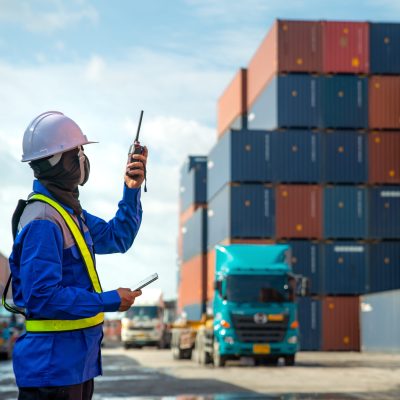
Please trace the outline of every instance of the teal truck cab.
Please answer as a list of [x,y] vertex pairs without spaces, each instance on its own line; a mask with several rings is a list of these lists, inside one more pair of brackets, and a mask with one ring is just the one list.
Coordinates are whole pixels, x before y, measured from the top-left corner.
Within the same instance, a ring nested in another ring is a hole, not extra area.
[[213,317],[208,319],[197,331],[194,348],[195,359],[202,364],[212,362],[217,366],[224,366],[227,360],[243,357],[252,357],[256,364],[262,361],[277,363],[280,358],[284,359],[286,365],[294,365],[296,353],[299,345],[298,340],[299,334],[297,316],[297,306],[295,300],[297,294],[306,294],[308,283],[306,279],[293,275],[290,263],[290,247],[286,245],[238,245],[216,246],[215,266],[209,265],[208,268],[215,268],[214,295],[211,312]]

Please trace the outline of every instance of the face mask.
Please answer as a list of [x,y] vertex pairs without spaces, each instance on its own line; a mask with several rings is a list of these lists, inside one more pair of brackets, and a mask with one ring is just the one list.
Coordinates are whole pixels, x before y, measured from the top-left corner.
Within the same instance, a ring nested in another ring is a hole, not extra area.
[[80,171],[80,178],[79,185],[83,186],[88,180],[89,179],[90,169],[90,163],[88,158],[84,153],[83,147],[81,146],[79,150],[78,155]]

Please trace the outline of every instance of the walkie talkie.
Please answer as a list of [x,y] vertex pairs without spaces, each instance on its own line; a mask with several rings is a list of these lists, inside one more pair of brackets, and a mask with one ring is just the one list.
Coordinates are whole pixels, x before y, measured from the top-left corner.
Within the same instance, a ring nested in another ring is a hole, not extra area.
[[[143,163],[142,161],[134,159],[131,155],[138,154],[143,154],[144,152],[144,147],[140,145],[139,137],[141,126],[144,111],[142,109],[141,111],[138,126],[136,136],[133,144],[129,147],[128,158],[128,163],[135,162],[139,161]],[[146,177],[146,167],[144,164],[144,176],[145,182],[144,191],[147,192]],[[137,178],[137,175],[131,177],[134,179]]]

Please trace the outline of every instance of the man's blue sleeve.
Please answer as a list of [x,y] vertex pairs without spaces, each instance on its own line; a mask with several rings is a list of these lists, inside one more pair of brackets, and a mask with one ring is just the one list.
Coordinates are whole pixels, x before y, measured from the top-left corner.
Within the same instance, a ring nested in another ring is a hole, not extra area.
[[135,238],[140,226],[142,218],[142,210],[140,198],[140,189],[129,189],[125,184],[123,198],[118,205],[118,210],[114,218],[107,222],[97,217],[92,215],[85,211],[83,212],[86,223],[88,227],[94,243],[94,249],[97,254],[124,253],[130,248]]
[[20,277],[22,294],[25,305],[30,317],[56,319],[76,319],[90,317],[104,311],[117,311],[120,305],[120,298],[116,290],[102,293],[96,293],[76,287],[65,287],[61,285],[62,279],[63,247],[63,240],[61,230],[54,222],[47,220],[34,220],[25,227],[21,233],[22,237],[20,260]]

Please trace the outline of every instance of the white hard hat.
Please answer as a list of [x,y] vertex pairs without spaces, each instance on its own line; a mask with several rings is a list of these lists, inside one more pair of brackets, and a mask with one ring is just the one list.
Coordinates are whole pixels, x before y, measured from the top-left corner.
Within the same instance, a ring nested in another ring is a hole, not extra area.
[[29,125],[24,134],[23,141],[23,151],[22,162],[32,161],[51,156],[68,151],[79,146],[98,142],[89,141],[80,128],[73,120],[67,117],[63,113],[56,111],[48,111],[37,116]]

